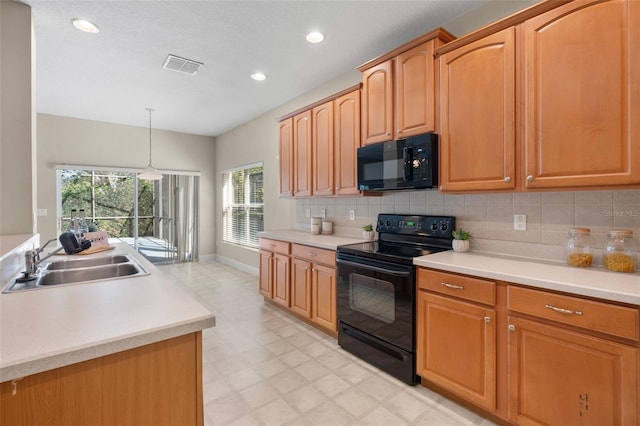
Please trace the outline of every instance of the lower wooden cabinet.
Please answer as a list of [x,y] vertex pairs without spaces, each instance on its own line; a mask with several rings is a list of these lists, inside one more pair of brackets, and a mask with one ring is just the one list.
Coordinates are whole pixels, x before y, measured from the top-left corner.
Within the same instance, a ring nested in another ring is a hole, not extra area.
[[184,425],[203,426],[203,421],[201,333],[197,332],[129,350],[9,381],[0,384],[0,424],[15,426],[45,425],[50,426],[87,425],[109,426],[114,425]]
[[290,303],[290,259],[289,255],[290,247],[290,243],[286,242],[261,238],[259,243],[260,247],[259,257],[260,261],[259,291],[262,295],[271,299],[276,303],[285,307],[289,307]]
[[510,419],[518,424],[527,425],[638,425],[638,349],[633,347],[573,332],[512,316],[509,320],[509,382],[510,396],[509,407]]
[[[259,290],[262,295],[331,334],[337,334],[336,291],[336,284],[337,276],[335,264],[335,251],[317,248],[309,246],[261,238]],[[291,255],[278,254],[267,250],[269,248],[289,253],[289,246]]]
[[418,297],[417,340],[417,374],[422,377],[459,395],[489,410],[496,410],[496,332],[495,313],[492,309],[419,291]]
[[443,390],[484,414],[492,416],[501,422],[516,425],[613,425],[640,425],[640,307],[518,285],[425,268],[417,268],[417,373],[422,379],[422,384]]

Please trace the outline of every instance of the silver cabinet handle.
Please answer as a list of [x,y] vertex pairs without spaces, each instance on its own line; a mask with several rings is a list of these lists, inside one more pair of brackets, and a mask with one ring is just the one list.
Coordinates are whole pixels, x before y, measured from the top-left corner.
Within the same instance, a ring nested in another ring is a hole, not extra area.
[[508,330],[511,331],[515,331],[516,329],[515,325],[509,324],[508,326]]
[[317,253],[309,252],[306,254],[311,257],[316,257],[317,255]]
[[528,175],[526,179],[528,182],[532,182],[534,179],[535,178],[531,175]]
[[556,312],[558,312],[564,314],[573,315],[577,315],[582,316],[584,312],[580,311],[575,311],[558,307],[552,305],[546,304],[545,303],[545,308],[550,309]]
[[509,182],[511,181],[511,178],[508,176],[504,178],[504,181],[508,183]]
[[486,323],[490,323],[491,322],[491,318],[489,316],[485,316],[484,318],[484,322]]
[[309,267],[307,266],[305,266],[305,271],[308,271]]
[[451,289],[460,290],[464,289],[464,286],[457,285],[444,282],[441,282],[441,286],[442,285],[446,287]]

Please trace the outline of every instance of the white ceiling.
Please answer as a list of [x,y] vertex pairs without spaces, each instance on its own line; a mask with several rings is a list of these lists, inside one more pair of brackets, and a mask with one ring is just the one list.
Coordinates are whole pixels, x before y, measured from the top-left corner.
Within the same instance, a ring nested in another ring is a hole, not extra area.
[[[217,136],[330,80],[482,4],[485,0],[367,1],[363,0],[287,1],[228,1],[142,0],[136,1],[22,0],[32,7],[36,36],[36,112],[138,126],[148,126],[148,107],[155,108],[152,127],[202,135]],[[204,63],[198,75],[190,76],[160,68],[169,53]],[[97,34],[81,33],[69,21],[77,17],[93,21],[102,30]],[[313,45],[305,41],[305,34],[317,29],[326,35],[325,42]],[[262,82],[253,81],[248,76],[257,71],[265,72],[269,78]]]

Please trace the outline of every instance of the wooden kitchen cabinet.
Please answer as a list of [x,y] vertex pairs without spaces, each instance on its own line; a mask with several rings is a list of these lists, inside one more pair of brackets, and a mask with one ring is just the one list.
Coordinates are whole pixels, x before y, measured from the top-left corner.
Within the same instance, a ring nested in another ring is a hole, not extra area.
[[280,193],[280,197],[293,197],[293,190],[294,169],[293,160],[293,118],[291,117],[284,120],[279,123],[279,158]]
[[393,140],[393,60],[388,60],[362,72],[363,89],[362,94],[362,112],[361,110],[363,144],[369,144]]
[[496,364],[496,311],[491,305],[495,303],[495,283],[484,280],[418,268],[417,321],[417,373],[422,379],[435,384],[491,412],[496,410],[496,389],[497,385]]
[[[638,363],[640,359],[637,345],[640,310],[635,308],[509,285],[508,290],[508,308],[510,312],[508,319],[508,371],[510,395],[509,406],[509,419],[518,424],[535,425],[558,424],[603,425],[638,425]],[[621,343],[617,337],[625,338],[630,344]]]
[[9,381],[0,384],[0,424],[16,426],[39,425],[55,426],[80,425],[190,425],[203,426],[201,331],[129,350]]
[[312,194],[319,196],[333,195],[334,191],[334,102],[329,101],[321,105],[314,107],[311,112],[312,116],[312,158],[313,170],[312,175],[313,189]]
[[640,126],[632,117],[640,115],[640,31],[635,23],[640,21],[640,7],[637,2],[626,0],[579,0],[573,1],[542,2],[438,49],[439,75],[441,153],[440,190],[453,192],[590,188],[637,184],[640,180]]
[[434,49],[455,38],[443,29],[437,29],[358,67],[362,74],[363,83],[362,102],[362,133],[363,145],[399,139],[436,130],[435,113],[436,79],[435,61],[433,57]]
[[[361,146],[360,105],[360,84],[322,100],[282,118],[279,124],[280,128],[280,197],[287,197],[291,195],[298,197],[346,195],[360,195],[357,185],[357,148]],[[292,147],[291,162],[288,161],[286,152],[288,146]]]
[[270,299],[274,302],[280,305],[288,308],[290,304],[290,243],[282,241],[260,238],[259,242],[260,250],[259,254],[260,264],[259,269],[260,273],[259,278],[259,292],[264,296]]
[[312,276],[312,263],[303,259],[293,258],[291,263],[292,267],[291,296],[291,304],[290,309],[297,314],[306,318],[310,319],[312,310],[311,303],[311,296],[312,292],[311,288]]
[[638,421],[638,401],[637,397],[638,375],[638,348],[631,347],[513,316],[509,318],[510,333],[509,338],[510,416],[512,421],[525,425],[636,425]]
[[[305,317],[318,326],[332,333],[337,333],[336,294],[336,285],[337,275],[335,263],[335,251],[327,250],[293,243],[292,253],[294,268],[292,288],[295,293],[293,297],[296,308],[292,308],[293,311]],[[309,307],[304,309],[305,304]]]
[[294,196],[312,196],[312,190],[312,121],[311,111],[307,110],[293,117],[293,156],[294,174],[293,172],[294,188]]
[[528,20],[522,26],[524,49],[523,101],[526,126],[524,136],[526,189],[633,184],[640,182],[640,78],[640,6],[637,1],[615,0],[602,2],[590,0],[573,2]]
[[515,64],[515,28],[509,28],[444,54],[439,58],[440,78],[440,187],[441,191],[496,190],[514,189],[516,181]]
[[361,145],[361,136],[360,113],[361,109],[360,94],[360,88],[349,92],[341,96],[334,100],[334,173],[335,195],[358,195],[360,192],[358,188],[357,175],[357,150]]

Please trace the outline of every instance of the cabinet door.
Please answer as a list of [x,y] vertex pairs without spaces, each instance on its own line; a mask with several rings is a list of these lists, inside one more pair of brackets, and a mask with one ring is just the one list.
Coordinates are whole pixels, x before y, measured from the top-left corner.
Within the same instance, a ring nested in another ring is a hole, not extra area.
[[279,130],[280,134],[279,143],[280,179],[280,197],[289,197],[293,196],[293,122],[293,118],[289,118],[279,123]]
[[331,331],[337,331],[336,299],[336,268],[320,265],[313,265],[312,294],[312,321]]
[[509,351],[508,372],[510,380],[509,418],[521,425],[637,425],[638,391],[638,349],[527,320],[509,316]]
[[333,153],[334,143],[333,139],[334,135],[333,126],[333,101],[329,101],[312,109],[312,126],[313,130],[312,134],[313,158],[313,195],[333,195],[333,190],[334,186],[333,181],[334,176],[333,169]]
[[524,47],[524,116],[526,120],[525,148],[526,152],[526,188],[542,188],[614,185],[640,182],[640,127],[638,118],[640,114],[640,33],[637,26],[640,21],[640,6],[637,1],[612,0],[607,2],[593,1],[571,2],[523,23]]
[[272,259],[273,253],[268,251],[260,250],[259,255],[259,292],[264,296],[269,298],[273,298],[272,273]]
[[299,259],[293,258],[292,263],[291,302],[290,307],[292,311],[307,318],[311,318],[311,293],[312,271],[312,263]]
[[290,303],[290,260],[289,256],[278,254],[274,254],[273,257],[273,301],[285,307],[289,307]]
[[355,195],[359,194],[357,179],[357,148],[361,146],[360,119],[360,91],[357,90],[340,97],[334,101],[334,157],[335,195]]
[[368,144],[389,141],[393,138],[393,61],[389,60],[362,72],[363,79],[362,104],[362,136],[364,144]]
[[421,134],[435,130],[435,61],[433,55],[434,41],[430,40],[399,55],[395,61],[395,92],[396,96],[395,111],[395,139]]
[[312,171],[312,147],[311,143],[312,139],[311,115],[311,111],[306,111],[293,117],[294,151],[294,196],[308,196],[312,195],[311,187]]
[[492,411],[496,410],[496,323],[494,310],[477,305],[439,296],[418,290],[417,319],[417,374],[426,379],[480,406]]
[[440,190],[445,191],[515,189],[515,28],[509,28],[444,54],[439,58],[440,110]]

